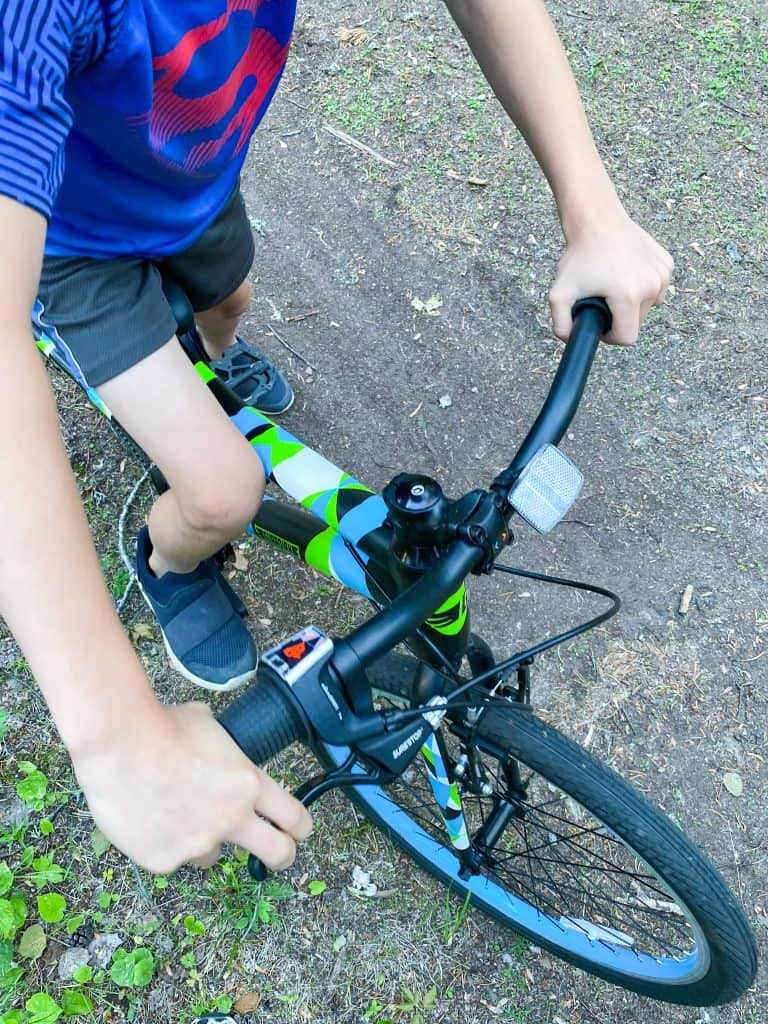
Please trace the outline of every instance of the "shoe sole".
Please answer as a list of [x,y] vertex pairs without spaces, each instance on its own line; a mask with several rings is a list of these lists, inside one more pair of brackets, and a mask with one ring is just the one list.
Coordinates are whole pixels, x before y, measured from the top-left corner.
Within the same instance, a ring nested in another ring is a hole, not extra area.
[[[257,673],[259,658],[257,653],[256,665],[245,673],[234,677],[224,683],[212,683],[195,675],[181,663],[171,648],[162,628],[158,623],[168,658],[174,670],[188,681],[201,688],[210,692],[217,693],[230,692],[243,686],[253,679]],[[153,616],[154,610],[141,584],[137,579],[138,587]]]
[[279,416],[282,415],[290,410],[294,404],[295,400],[295,395],[293,392],[292,394],[290,402],[283,408],[278,411],[274,411],[270,412],[265,410],[260,409],[256,406],[250,406],[263,415],[269,417]]

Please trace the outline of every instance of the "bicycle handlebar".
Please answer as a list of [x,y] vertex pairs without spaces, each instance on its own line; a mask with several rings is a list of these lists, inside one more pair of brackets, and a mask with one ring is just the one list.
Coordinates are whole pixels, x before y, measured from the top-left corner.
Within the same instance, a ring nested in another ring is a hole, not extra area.
[[612,314],[606,302],[602,298],[591,297],[580,300],[573,306],[574,325],[548,394],[540,412],[509,466],[494,481],[492,488],[507,493],[528,463],[545,444],[557,445],[567,430],[578,408],[600,339],[612,326]]
[[253,764],[262,765],[294,742],[307,742],[310,737],[306,722],[287,688],[278,686],[270,679],[265,679],[250,687],[218,716],[218,721]]
[[[537,418],[511,463],[493,482],[492,490],[506,493],[530,460],[546,444],[557,444],[567,429],[578,407],[600,338],[611,327],[611,313],[606,303],[600,298],[587,298],[574,305],[574,327],[547,397]],[[391,604],[349,634],[344,643],[344,656],[363,668],[372,664],[381,654],[391,649],[428,618],[458,587],[483,557],[483,550],[468,540],[458,539],[453,542],[435,565],[416,583],[393,600]],[[266,678],[230,704],[219,718],[219,722],[248,757],[256,764],[262,764],[293,742],[310,740],[311,728],[298,702],[288,687]]]

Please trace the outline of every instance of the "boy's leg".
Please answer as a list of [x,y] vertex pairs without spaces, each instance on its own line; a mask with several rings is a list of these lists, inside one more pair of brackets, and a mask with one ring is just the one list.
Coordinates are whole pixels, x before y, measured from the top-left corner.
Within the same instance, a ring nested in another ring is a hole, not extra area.
[[145,261],[127,258],[109,261],[59,258],[45,260],[34,317],[41,334],[51,340],[82,385],[96,390],[129,433],[161,469],[172,487],[151,510],[148,530],[141,530],[137,551],[137,570],[142,589],[158,618],[172,663],[189,680],[212,689],[231,689],[253,677],[257,660],[253,644],[209,555],[241,532],[259,504],[264,485],[262,464],[201,381],[173,335],[176,324],[164,297],[158,269]]
[[199,686],[215,690],[230,690],[251,680],[259,661],[249,633],[230,601],[230,595],[209,556],[242,533],[259,506],[265,483],[262,463],[202,382],[175,337],[165,345],[97,389],[112,413],[163,473],[170,487],[152,506],[146,528],[140,532],[137,547],[137,573],[141,589],[159,621],[169,658],[177,671]]
[[207,353],[212,360],[220,360],[224,354],[237,340],[237,330],[241,318],[247,310],[253,293],[247,278],[235,291],[216,306],[208,310],[197,313],[195,318],[198,330]]
[[159,265],[163,274],[172,277],[185,291],[194,310],[199,335],[218,375],[248,404],[271,416],[285,412],[291,407],[294,397],[291,387],[283,375],[258,347],[237,334],[238,322],[250,303],[251,292],[247,277],[253,262],[255,250],[252,232],[242,196],[236,186],[218,217],[195,243],[183,252],[163,260]]
[[183,574],[188,573],[243,531],[259,506],[265,483],[262,465],[245,439],[227,417],[199,377],[174,337],[166,345],[96,389],[116,418],[162,471],[171,488],[157,500],[149,515],[148,524],[153,550],[150,560],[151,570],[159,577],[168,572]]

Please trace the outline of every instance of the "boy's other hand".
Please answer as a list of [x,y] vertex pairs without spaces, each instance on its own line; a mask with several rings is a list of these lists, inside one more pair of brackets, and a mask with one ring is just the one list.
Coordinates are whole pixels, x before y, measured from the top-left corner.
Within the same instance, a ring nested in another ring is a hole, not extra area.
[[297,842],[309,836],[312,825],[309,813],[295,798],[247,759],[204,704],[193,703],[172,707],[159,707],[148,721],[143,717],[125,727],[111,742],[73,759],[75,771],[97,825],[115,846],[149,872],[167,875],[187,861],[210,867],[219,858],[221,842],[229,841],[247,849],[274,870],[288,867],[294,860]]
[[650,308],[663,302],[672,277],[674,263],[671,255],[620,208],[604,218],[596,218],[568,234],[568,245],[561,259],[557,275],[549,296],[555,335],[565,342],[572,327],[571,309],[576,300],[590,296],[605,297],[613,315],[613,328],[603,340],[618,345],[633,345]]

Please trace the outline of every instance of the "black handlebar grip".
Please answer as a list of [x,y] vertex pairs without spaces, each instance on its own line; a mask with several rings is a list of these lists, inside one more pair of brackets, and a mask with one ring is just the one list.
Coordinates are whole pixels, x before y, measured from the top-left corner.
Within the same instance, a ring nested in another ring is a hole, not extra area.
[[575,321],[577,317],[585,311],[589,309],[595,310],[602,318],[602,323],[598,328],[600,337],[610,331],[612,327],[613,319],[610,308],[605,300],[599,297],[587,297],[577,301],[572,308],[572,317]]
[[305,742],[309,740],[308,726],[295,700],[288,689],[271,679],[266,678],[249,688],[218,717],[218,721],[249,759],[257,765],[261,765],[294,742]]

